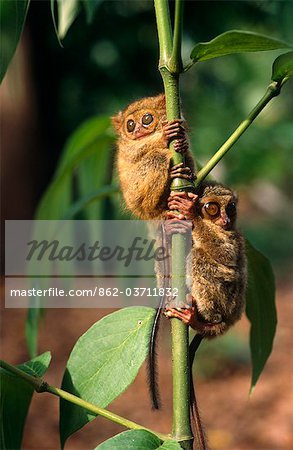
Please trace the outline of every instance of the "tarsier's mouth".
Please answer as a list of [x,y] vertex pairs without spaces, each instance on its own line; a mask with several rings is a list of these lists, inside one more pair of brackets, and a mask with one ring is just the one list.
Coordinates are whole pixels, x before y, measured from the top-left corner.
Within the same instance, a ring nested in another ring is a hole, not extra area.
[[140,139],[152,133],[152,131],[145,129],[141,129],[139,130],[134,133],[135,137],[135,139]]

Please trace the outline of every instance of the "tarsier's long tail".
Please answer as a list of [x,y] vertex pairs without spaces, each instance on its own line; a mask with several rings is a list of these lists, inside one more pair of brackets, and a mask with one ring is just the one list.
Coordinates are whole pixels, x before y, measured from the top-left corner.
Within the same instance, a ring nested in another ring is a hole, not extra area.
[[148,367],[147,365],[148,375],[148,382],[151,400],[153,409],[160,409],[160,400],[159,389],[157,379],[157,354],[156,349],[157,345],[157,336],[161,314],[161,308],[163,307],[165,300],[164,295],[160,299],[160,303],[158,308],[157,308],[152,328],[149,344]]
[[167,258],[163,258],[163,271],[162,275],[163,283],[163,294],[160,298],[158,307],[157,307],[155,316],[150,337],[149,346],[149,352],[147,364],[148,378],[148,382],[152,406],[153,409],[160,409],[160,400],[159,389],[157,379],[157,354],[156,350],[157,346],[157,337],[162,310],[166,302],[166,298],[165,294],[167,286],[168,288],[170,283],[169,276],[170,270],[168,256],[168,243],[166,237],[166,232],[162,223],[160,229],[160,234],[161,242],[163,247],[167,253]]
[[194,445],[195,443],[194,449],[199,450],[208,450],[206,439],[201,420],[196,399],[194,384],[192,374],[192,367],[195,355],[196,352],[203,338],[203,335],[196,334],[191,343],[189,348],[190,370],[190,403],[192,422],[192,429],[195,439]]

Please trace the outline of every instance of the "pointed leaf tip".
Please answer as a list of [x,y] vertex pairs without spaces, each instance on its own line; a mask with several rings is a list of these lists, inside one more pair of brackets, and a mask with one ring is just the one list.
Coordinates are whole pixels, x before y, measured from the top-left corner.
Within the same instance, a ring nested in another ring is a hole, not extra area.
[[293,51],[289,52],[281,55],[274,61],[272,69],[272,80],[280,83],[285,79],[287,79],[293,76]]
[[277,324],[277,316],[275,302],[275,287],[274,276],[271,265],[268,259],[258,251],[246,240],[246,247],[248,262],[248,284],[246,296],[246,314],[251,324],[250,337],[250,345],[252,365],[252,376],[250,394],[251,395],[269,357],[271,353]]

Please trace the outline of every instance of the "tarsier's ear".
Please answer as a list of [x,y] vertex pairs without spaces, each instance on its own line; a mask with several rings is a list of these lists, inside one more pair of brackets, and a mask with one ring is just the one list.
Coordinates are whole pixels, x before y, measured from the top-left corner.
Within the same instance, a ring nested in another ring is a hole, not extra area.
[[118,131],[120,130],[122,123],[123,115],[121,111],[117,114],[117,115],[112,117],[112,123],[115,130]]
[[235,191],[233,191],[233,195],[235,199],[235,202],[238,203],[238,197],[239,199],[237,192]]

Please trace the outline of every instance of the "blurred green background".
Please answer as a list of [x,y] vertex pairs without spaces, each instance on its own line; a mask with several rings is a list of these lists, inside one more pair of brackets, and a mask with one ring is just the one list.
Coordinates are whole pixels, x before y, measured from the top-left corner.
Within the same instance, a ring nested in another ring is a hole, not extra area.
[[[87,24],[85,12],[83,8],[63,41],[63,49],[58,43],[54,30],[48,1],[31,1],[22,41],[2,86],[2,115],[5,198],[3,202],[5,218],[29,218],[33,216],[37,203],[51,180],[64,145],[72,133],[86,120],[97,115],[112,115],[135,99],[162,92],[162,83],[157,69],[158,47],[153,6],[152,1],[121,1],[98,1],[93,23]],[[272,102],[214,171],[212,175],[218,180],[234,187],[240,194],[240,227],[255,246],[271,259],[276,270],[284,276],[290,272],[290,254],[293,248],[291,226],[293,215],[291,201],[293,178],[291,158],[293,143],[292,110],[292,80],[284,88],[282,94]],[[231,55],[198,64],[181,78],[182,107],[189,125],[192,148],[197,159],[202,165],[208,160],[262,96],[270,79],[272,62],[283,50],[239,55]],[[183,54],[186,59],[195,43],[208,40],[230,29],[250,30],[288,41],[293,42],[292,16],[293,1],[186,1],[185,8]],[[121,217],[119,197],[111,206],[110,201],[92,212],[91,217]],[[103,180],[92,179],[92,189],[111,182],[111,174],[107,177],[103,167]],[[84,162],[83,181],[86,177],[86,164],[97,167],[97,179],[99,160],[92,155],[88,163]],[[91,180],[87,180],[87,190],[82,193],[91,193]],[[79,198],[80,193],[73,184],[74,198]]]

